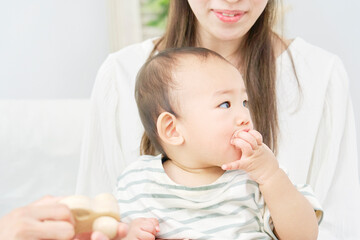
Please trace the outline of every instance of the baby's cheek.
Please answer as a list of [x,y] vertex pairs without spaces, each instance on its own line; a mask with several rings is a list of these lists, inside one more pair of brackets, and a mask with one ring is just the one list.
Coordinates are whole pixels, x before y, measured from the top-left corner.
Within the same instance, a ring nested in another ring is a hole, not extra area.
[[239,149],[237,149],[235,150],[236,154],[235,152],[235,157],[234,161],[239,160],[241,158],[242,154],[241,150]]

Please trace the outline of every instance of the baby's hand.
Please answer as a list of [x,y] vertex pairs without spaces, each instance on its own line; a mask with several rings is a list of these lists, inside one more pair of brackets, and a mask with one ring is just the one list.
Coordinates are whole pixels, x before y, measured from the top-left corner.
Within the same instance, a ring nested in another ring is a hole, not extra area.
[[222,169],[226,170],[230,170],[241,169],[247,172],[251,178],[259,184],[264,184],[274,173],[278,171],[279,167],[278,163],[275,156],[271,150],[267,145],[262,142],[262,135],[255,130],[247,131],[239,131],[235,133],[231,142],[234,146],[242,150],[242,155],[240,159],[222,166]]
[[154,218],[140,218],[133,220],[130,224],[127,236],[123,239],[130,240],[151,240],[155,239],[156,234],[160,231],[158,220]]

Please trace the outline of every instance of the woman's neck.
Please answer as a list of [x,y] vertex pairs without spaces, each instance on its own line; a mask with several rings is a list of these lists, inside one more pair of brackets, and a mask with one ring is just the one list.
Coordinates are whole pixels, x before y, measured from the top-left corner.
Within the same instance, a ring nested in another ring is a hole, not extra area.
[[[200,33],[197,46],[207,48],[214,51],[218,53],[230,62],[235,66],[241,69],[241,59],[238,55],[241,54],[241,47],[242,39],[238,39],[225,41],[222,41],[213,37],[206,33]],[[292,43],[293,39],[285,39],[276,34],[272,34],[274,51],[275,58],[279,57],[283,52],[287,50],[291,43]]]
[[241,39],[229,40],[220,40],[208,35],[209,34],[199,34],[198,44],[197,46],[199,47],[203,47],[214,51],[218,53],[230,62],[235,66],[239,66],[239,51],[241,44]]
[[201,168],[197,167],[190,167],[182,164],[176,161],[169,159],[163,163],[163,167],[166,173],[175,183],[183,185],[189,187],[194,187],[211,184],[216,181],[225,171],[220,168],[222,167],[214,166]]

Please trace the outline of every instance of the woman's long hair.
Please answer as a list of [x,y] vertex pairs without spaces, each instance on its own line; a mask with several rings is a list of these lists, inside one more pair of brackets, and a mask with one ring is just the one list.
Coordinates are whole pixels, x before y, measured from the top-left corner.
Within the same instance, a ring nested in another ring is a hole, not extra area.
[[[262,134],[264,143],[268,145],[275,153],[277,149],[278,125],[276,95],[276,59],[274,53],[274,38],[278,36],[273,32],[276,14],[276,0],[269,0],[263,12],[249,31],[245,36],[239,51],[239,59],[241,58],[241,66],[237,66],[239,70],[241,68],[247,91],[249,98],[249,106],[254,124],[255,128]],[[170,48],[187,47],[196,46],[197,41],[196,36],[196,18],[186,0],[170,0],[170,6],[167,27],[165,33],[155,45],[153,50],[150,56],[154,55],[156,51]],[[154,155],[155,151],[147,137],[144,134],[141,145],[141,154],[149,154]]]

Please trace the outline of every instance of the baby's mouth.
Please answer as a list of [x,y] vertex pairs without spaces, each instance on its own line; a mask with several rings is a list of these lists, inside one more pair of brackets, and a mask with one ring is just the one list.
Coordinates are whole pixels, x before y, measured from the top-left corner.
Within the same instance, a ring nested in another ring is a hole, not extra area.
[[245,132],[249,132],[251,130],[249,129],[239,129],[235,131],[232,136],[231,139],[232,140],[237,137],[238,137],[238,134],[243,131]]

